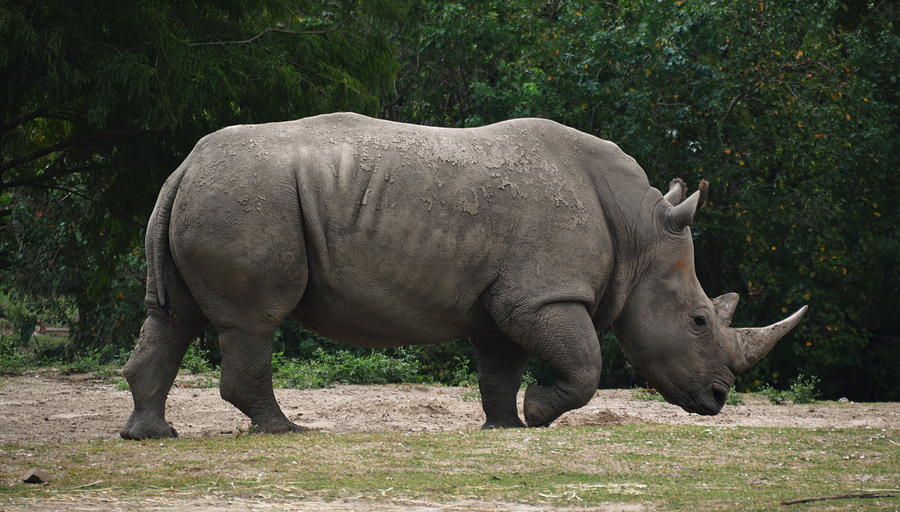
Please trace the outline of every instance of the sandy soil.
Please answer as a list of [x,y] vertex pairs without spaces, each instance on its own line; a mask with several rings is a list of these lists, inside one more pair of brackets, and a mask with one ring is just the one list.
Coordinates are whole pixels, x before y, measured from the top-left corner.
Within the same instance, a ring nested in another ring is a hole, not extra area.
[[[277,397],[289,419],[307,427],[329,432],[474,430],[480,427],[483,417],[479,401],[463,399],[468,389],[441,386],[399,385],[370,386],[340,385],[330,389],[308,390],[276,390]],[[132,406],[130,392],[116,389],[114,384],[99,381],[88,375],[61,376],[49,369],[15,377],[2,378],[0,389],[0,444],[21,444],[116,439],[118,431],[126,421]],[[900,424],[900,403],[841,403],[829,402],[810,405],[770,405],[763,396],[745,396],[745,405],[728,406],[717,416],[709,417],[690,414],[675,406],[661,402],[635,400],[630,390],[600,390],[588,405],[565,415],[554,423],[556,427],[568,425],[607,425],[632,423],[821,428],[849,427],[858,428],[897,428]],[[218,388],[198,388],[196,376],[180,375],[168,398],[167,417],[183,437],[235,434],[248,426],[247,418],[219,397]]]
[[[275,390],[287,417],[304,426],[330,432],[475,430],[484,420],[479,401],[465,398],[470,389],[420,385],[340,386],[331,389],[311,390]],[[0,445],[118,439],[118,429],[126,422],[132,406],[130,393],[88,375],[61,376],[51,370],[43,370],[16,377],[0,377]],[[863,404],[827,402],[810,405],[770,405],[764,397],[745,396],[745,405],[727,407],[715,418],[693,415],[667,403],[635,400],[631,390],[601,390],[585,408],[565,414],[551,428],[570,425],[671,424],[770,426],[813,428],[897,428],[900,423],[900,403]],[[464,511],[494,511],[535,512],[544,508],[521,503],[457,501],[442,504],[400,499],[384,503],[367,500],[334,501],[236,498],[215,496],[194,497],[160,496],[122,500],[100,495],[74,495],[63,498],[21,498],[0,503],[0,510],[23,512],[132,510],[146,512],[189,510],[198,512],[277,511],[302,510],[317,512],[336,510],[390,512]],[[196,387],[207,378],[181,374],[168,399],[167,418],[184,437],[234,435],[248,427],[248,419],[219,397],[217,388]],[[655,508],[644,504],[607,503],[598,506],[556,509],[570,512],[647,511]]]

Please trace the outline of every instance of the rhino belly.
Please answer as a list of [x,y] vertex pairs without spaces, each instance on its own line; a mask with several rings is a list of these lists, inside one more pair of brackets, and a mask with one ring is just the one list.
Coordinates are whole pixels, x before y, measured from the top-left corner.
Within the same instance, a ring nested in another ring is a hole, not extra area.
[[358,346],[371,347],[394,347],[406,345],[433,344],[492,331],[494,326],[485,312],[476,303],[463,310],[446,303],[437,296],[429,297],[420,292],[414,297],[407,295],[404,290],[379,287],[365,288],[374,283],[356,282],[351,286],[340,287],[321,283],[312,278],[299,305],[292,316],[306,327],[328,338]]

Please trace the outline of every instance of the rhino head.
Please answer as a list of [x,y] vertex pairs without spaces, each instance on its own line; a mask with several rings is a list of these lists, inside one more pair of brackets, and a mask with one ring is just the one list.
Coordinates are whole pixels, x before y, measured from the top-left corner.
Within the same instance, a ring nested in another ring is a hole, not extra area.
[[734,328],[729,326],[740,296],[730,293],[711,299],[704,292],[695,274],[693,245],[690,228],[696,210],[703,204],[706,193],[706,182],[701,183],[701,189],[685,199],[685,182],[674,180],[663,200],[659,201],[652,214],[655,218],[653,240],[645,254],[645,268],[629,295],[621,314],[612,327],[626,356],[646,380],[661,393],[666,400],[694,413],[713,415],[720,411],[737,374],[748,369],[767,354],[779,340],[797,324],[807,310],[806,306],[780,322],[761,328]]

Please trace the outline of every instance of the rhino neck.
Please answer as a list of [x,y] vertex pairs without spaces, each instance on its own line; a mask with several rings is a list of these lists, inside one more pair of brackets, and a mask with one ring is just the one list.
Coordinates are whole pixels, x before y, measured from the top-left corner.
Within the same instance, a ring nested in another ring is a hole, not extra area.
[[608,329],[621,314],[630,295],[649,265],[648,248],[655,238],[652,232],[656,227],[654,212],[662,196],[659,191],[651,187],[643,170],[631,158],[621,153],[633,165],[625,165],[612,169],[602,169],[591,176],[603,211],[606,226],[613,244],[613,264],[606,282],[605,290],[600,291],[598,305],[593,315],[593,322],[598,331]]

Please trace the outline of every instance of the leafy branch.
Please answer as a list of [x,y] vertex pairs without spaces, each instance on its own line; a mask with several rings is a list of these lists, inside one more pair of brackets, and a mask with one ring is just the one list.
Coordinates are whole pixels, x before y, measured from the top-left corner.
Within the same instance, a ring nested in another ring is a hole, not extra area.
[[66,110],[51,111],[41,110],[37,110],[26,114],[24,114],[9,122],[0,126],[0,136],[27,122],[37,119],[54,119],[68,121],[75,121],[81,119],[74,111]]
[[188,43],[189,46],[210,46],[217,45],[246,44],[250,43],[269,33],[282,33],[296,35],[313,35],[324,34],[336,31],[345,25],[354,18],[356,11],[352,9],[346,18],[332,26],[321,30],[293,30],[277,27],[269,27],[249,38],[241,40],[221,41],[209,41]]
[[48,155],[91,143],[100,140],[126,136],[159,133],[163,132],[160,130],[150,130],[131,128],[107,130],[80,137],[75,137],[53,145],[45,147],[26,156],[15,159],[0,165],[0,173],[3,173],[39,159]]

